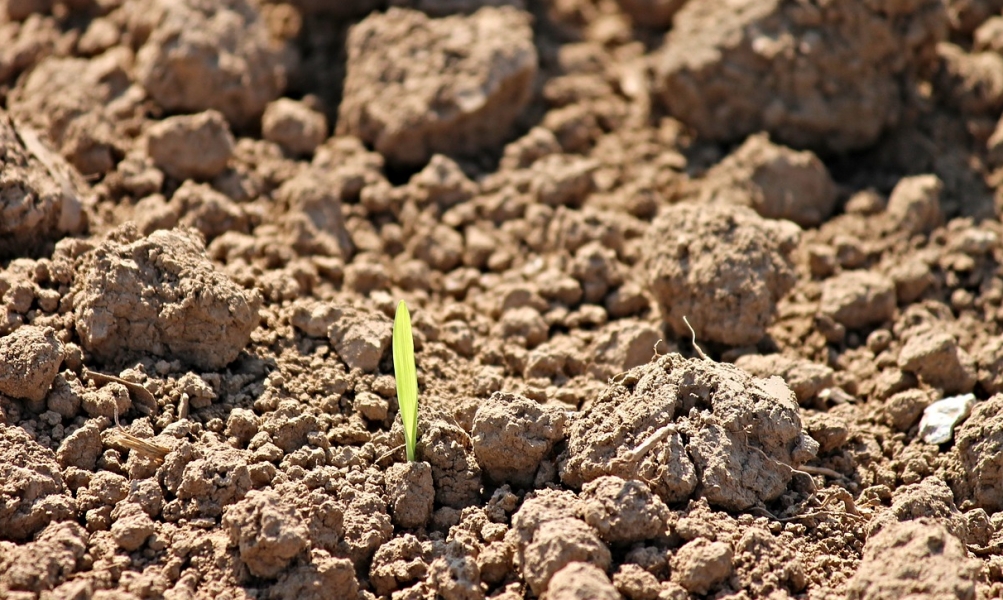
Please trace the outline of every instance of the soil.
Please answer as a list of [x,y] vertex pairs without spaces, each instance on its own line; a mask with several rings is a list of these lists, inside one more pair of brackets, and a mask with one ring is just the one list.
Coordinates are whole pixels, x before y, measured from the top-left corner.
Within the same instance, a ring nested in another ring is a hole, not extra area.
[[[1003,593],[1003,1],[971,0],[0,0],[0,598],[464,600],[496,599],[988,599]],[[417,462],[406,462],[391,357],[392,319],[401,298],[412,310],[420,396]],[[940,446],[923,442],[918,423],[934,401],[973,393],[975,405]]]

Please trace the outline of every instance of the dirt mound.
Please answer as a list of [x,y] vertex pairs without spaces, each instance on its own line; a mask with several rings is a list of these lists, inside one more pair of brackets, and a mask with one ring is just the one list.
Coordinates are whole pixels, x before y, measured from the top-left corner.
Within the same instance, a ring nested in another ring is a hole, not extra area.
[[975,585],[979,575],[977,563],[969,558],[962,543],[941,526],[921,520],[893,525],[867,541],[860,569],[848,585],[848,597],[855,599],[889,599],[915,595],[930,597],[975,598]]
[[795,468],[814,457],[818,444],[803,432],[794,396],[780,378],[757,380],[732,366],[667,354],[650,365],[635,368],[624,374],[577,417],[569,427],[568,451],[561,468],[562,482],[577,488],[604,475],[643,480],[666,503],[678,503],[692,496],[707,498],[712,505],[731,510],[743,510],[775,499],[786,489]]
[[673,25],[655,62],[660,99],[672,113],[710,139],[734,140],[763,129],[790,146],[842,151],[865,147],[875,142],[881,133],[898,122],[903,112],[901,97],[912,73],[932,62],[935,46],[947,35],[947,15],[941,2],[920,2],[907,7],[852,1],[829,6],[804,8],[779,1],[729,1],[689,2],[674,16]]
[[82,346],[101,361],[112,363],[140,354],[178,358],[205,369],[220,368],[234,360],[249,340],[251,332],[258,323],[256,310],[261,298],[241,289],[213,266],[206,256],[202,240],[192,231],[156,232],[143,239],[133,230],[125,229],[80,258],[77,264],[75,315]]
[[237,127],[247,127],[260,118],[268,103],[276,98],[286,87],[287,67],[282,45],[272,38],[261,14],[247,0],[229,0],[219,5],[193,0],[179,2],[156,2],[151,9],[134,2],[131,8],[137,13],[136,18],[149,28],[145,42],[136,53],[136,80],[161,107],[169,111],[199,111],[215,108]]
[[[512,123],[527,102],[536,69],[536,52],[532,42],[532,34],[524,13],[507,8],[484,8],[468,17],[456,16],[434,21],[418,11],[392,9],[384,14],[375,13],[355,27],[349,35],[345,97],[339,110],[338,133],[355,135],[373,146],[391,162],[409,165],[424,164],[435,152],[452,153],[472,152],[501,142],[509,134]],[[411,60],[420,54],[421,62]]]
[[735,345],[755,344],[762,338],[776,310],[776,302],[788,291],[795,281],[790,255],[797,243],[800,229],[789,222],[764,220],[747,208],[727,205],[677,204],[662,212],[653,223],[645,238],[645,267],[651,292],[656,297],[664,318],[678,335],[683,336],[690,330],[682,317],[687,318],[699,338]]
[[1,517],[5,525],[2,534],[5,539],[20,541],[27,540],[51,522],[63,520],[76,512],[75,501],[66,488],[53,452],[41,446],[20,428],[0,425],[0,454],[3,458],[0,468],[0,496],[3,500]]

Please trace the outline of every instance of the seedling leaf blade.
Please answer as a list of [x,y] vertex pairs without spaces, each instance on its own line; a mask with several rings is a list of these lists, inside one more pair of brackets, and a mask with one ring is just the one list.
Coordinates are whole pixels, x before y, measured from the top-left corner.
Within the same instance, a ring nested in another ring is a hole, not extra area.
[[417,416],[418,394],[412,331],[409,312],[404,301],[400,301],[396,311],[393,332],[393,356],[398,402],[404,430],[406,454],[408,461],[414,461],[417,436]]

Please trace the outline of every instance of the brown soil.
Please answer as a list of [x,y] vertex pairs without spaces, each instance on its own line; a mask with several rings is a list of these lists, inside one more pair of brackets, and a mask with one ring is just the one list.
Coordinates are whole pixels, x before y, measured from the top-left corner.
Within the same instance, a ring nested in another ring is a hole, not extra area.
[[[1003,594],[1003,1],[975,0],[0,0],[0,599],[457,599],[986,599]],[[421,403],[417,462],[405,462],[391,355],[392,318],[400,298],[412,308]],[[946,396],[971,393],[978,402],[945,445],[925,444],[918,425],[926,407]]]

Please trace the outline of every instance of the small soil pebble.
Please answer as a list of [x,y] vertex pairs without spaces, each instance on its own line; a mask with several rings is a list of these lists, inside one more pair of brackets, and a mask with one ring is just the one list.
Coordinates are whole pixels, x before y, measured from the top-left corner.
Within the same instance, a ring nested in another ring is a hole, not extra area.
[[50,11],[54,2],[51,0],[7,0],[4,6],[7,17],[12,21],[23,21],[32,14],[37,12],[42,13]]
[[698,538],[685,544],[671,557],[672,580],[678,583],[687,590],[696,594],[705,594],[729,577],[733,570],[732,562],[734,554],[733,550],[727,543],[710,541],[704,538]]
[[987,340],[978,351],[975,356],[978,367],[978,381],[981,388],[990,394],[995,394],[1003,391],[1003,336],[996,336]]
[[132,502],[121,502],[116,506],[111,515],[114,520],[110,530],[112,538],[119,547],[128,552],[137,550],[144,545],[149,537],[155,533],[155,525],[153,521],[140,505]]
[[593,357],[593,363],[588,369],[603,379],[607,379],[632,368],[645,364],[650,361],[664,338],[663,332],[656,326],[633,319],[620,319],[611,322],[601,328],[594,339],[592,347],[588,351],[588,355]]
[[869,538],[882,529],[896,523],[925,518],[938,521],[946,527],[950,533],[963,541],[968,538],[968,523],[966,517],[955,505],[953,492],[943,480],[937,477],[929,477],[919,483],[902,486],[896,490],[890,510],[879,512],[867,525]]
[[[702,137],[718,140],[734,140],[763,129],[785,144],[839,151],[863,148],[875,142],[883,131],[899,121],[908,72],[933,61],[936,44],[947,36],[947,14],[939,0],[920,0],[903,12],[886,10],[863,0],[849,0],[807,16],[799,6],[778,1],[742,0],[714,0],[686,3],[674,16],[673,25],[655,62],[659,96],[669,112],[697,130]],[[806,63],[800,52],[809,48],[813,58]]]
[[76,506],[73,498],[65,487],[58,462],[52,451],[41,446],[19,427],[13,427],[0,424],[0,498],[0,538],[19,541],[27,540],[51,522],[71,518],[76,514]]
[[876,272],[855,270],[843,272],[823,282],[819,309],[819,313],[849,328],[855,329],[883,322],[892,318],[896,307],[895,285],[889,278]]
[[235,127],[244,127],[259,119],[267,104],[285,89],[288,68],[283,53],[284,47],[271,38],[264,19],[248,0],[230,0],[219,6],[194,0],[157,3],[146,19],[152,21],[153,29],[136,55],[136,77],[157,104],[170,112],[195,112],[210,109],[218,109]]
[[791,469],[814,457],[818,444],[803,432],[796,399],[780,378],[758,379],[732,366],[668,354],[650,364],[630,370],[613,383],[570,424],[567,454],[561,473],[562,482],[576,488],[605,475],[645,481],[666,504],[683,501],[696,491],[713,505],[730,510],[741,510],[779,497],[791,479]]
[[[351,257],[353,250],[352,240],[345,226],[340,195],[338,191],[340,178],[322,168],[309,167],[302,170],[283,184],[274,194],[275,198],[289,208],[289,214],[285,219],[286,227],[294,233],[294,247],[302,253],[347,258]],[[351,178],[360,174],[351,170],[345,177]]]
[[327,137],[328,124],[325,115],[300,102],[285,97],[268,104],[262,117],[262,134],[264,138],[281,146],[292,155],[310,155]]
[[834,382],[834,370],[829,366],[799,358],[785,356],[780,354],[760,355],[743,355],[735,360],[735,365],[754,376],[761,377],[779,376],[784,380],[794,393],[799,403],[803,405],[807,404],[823,390],[832,386]]
[[615,476],[604,476],[585,484],[582,491],[580,509],[585,522],[593,527],[604,541],[614,544],[624,544],[656,538],[666,534],[669,517],[669,510],[659,497],[654,495],[644,482],[633,480],[627,481]]
[[627,563],[621,565],[613,577],[613,585],[624,597],[630,600],[656,600],[660,590],[660,585],[657,577],[637,564]]
[[74,431],[63,440],[56,453],[56,457],[60,465],[64,467],[74,467],[93,472],[104,448],[101,438],[101,419],[88,419],[83,426]]
[[284,600],[329,600],[332,596],[332,591],[336,590],[343,598],[351,599],[358,598],[359,586],[353,563],[347,558],[334,557],[327,551],[320,549],[312,549],[306,558],[294,566],[282,572],[271,589],[269,597]]
[[44,328],[30,325],[21,327],[0,339],[0,392],[13,397],[39,402],[45,398],[64,358],[64,348],[52,328]]
[[538,403],[518,395],[496,391],[488,400],[479,406],[474,416],[471,438],[474,453],[479,464],[487,477],[498,484],[507,483],[524,487],[532,483],[542,459],[548,455],[556,442],[564,438],[565,412],[558,407],[542,406]]
[[903,390],[894,394],[886,400],[882,409],[882,421],[899,431],[907,431],[918,421],[926,407],[933,403],[929,393],[919,389]]
[[482,484],[481,470],[476,460],[469,435],[450,418],[434,411],[426,411],[426,416],[421,419],[419,425],[421,433],[417,446],[418,455],[431,465],[435,491],[435,503],[458,509],[476,504],[479,500]]
[[181,180],[189,179],[210,180],[225,169],[234,149],[234,139],[224,115],[213,109],[196,114],[170,117],[151,126],[147,132],[147,150],[155,165],[169,175]]
[[292,560],[309,548],[309,533],[296,508],[288,504],[273,490],[250,491],[245,498],[225,511],[223,524],[229,535],[230,543],[238,548],[240,559],[255,577],[274,578],[287,568]]
[[431,517],[435,494],[431,466],[426,462],[409,461],[391,465],[385,473],[387,495],[390,499],[390,509],[394,523],[399,527],[411,529],[424,526]]
[[547,589],[547,600],[621,600],[621,596],[604,571],[591,564],[582,562],[572,562],[554,574]]
[[798,151],[772,143],[765,134],[757,134],[750,137],[736,150],[708,172],[702,187],[700,201],[705,202],[726,202],[750,207],[765,218],[790,220],[803,227],[816,227],[831,215],[837,199],[837,189],[825,166],[815,154],[809,151]]
[[850,434],[850,428],[846,420],[834,412],[820,412],[808,415],[804,421],[804,427],[807,432],[819,445],[819,454],[827,453],[839,448],[847,442]]
[[945,92],[944,97],[948,104],[967,114],[980,114],[995,117],[1003,106],[1003,57],[995,52],[971,52],[953,43],[940,43],[936,49],[941,68],[937,74],[939,87]]
[[357,411],[365,418],[371,421],[382,422],[387,418],[389,410],[389,402],[385,399],[377,395],[370,392],[362,392],[356,394],[354,405]]
[[426,579],[428,571],[427,553],[421,542],[412,534],[406,533],[383,545],[375,552],[369,573],[370,582],[378,595],[389,595],[398,589],[409,586],[416,581]]
[[526,548],[523,554],[523,575],[526,581],[535,594],[539,595],[547,589],[553,575],[569,564],[575,562],[589,563],[604,572],[609,568],[611,560],[610,551],[598,537],[593,529],[578,519],[572,518],[565,518],[543,522],[533,536],[533,540]]
[[944,186],[942,181],[935,175],[920,175],[902,178],[892,191],[887,204],[886,213],[894,228],[908,234],[928,233],[943,222],[940,207],[940,197]]
[[[61,584],[80,568],[87,550],[90,537],[84,527],[72,521],[53,522],[39,533],[36,539],[21,546],[10,547],[5,552],[3,572],[0,576],[0,587],[8,597],[21,593],[32,594],[24,591],[34,589],[51,590]],[[52,592],[53,596],[58,597],[58,592]]]
[[96,390],[89,390],[82,395],[81,407],[89,417],[105,417],[112,420],[117,415],[125,414],[132,406],[131,398],[126,387],[116,382],[112,382],[101,387]]
[[894,283],[897,300],[901,303],[911,303],[920,298],[936,281],[929,265],[922,261],[914,258],[906,258],[901,262],[889,268],[888,274]]
[[202,239],[197,232],[189,230],[158,231],[142,239],[135,230],[125,227],[79,260],[74,288],[76,295],[76,329],[84,348],[101,361],[113,363],[141,353],[173,359],[180,359],[206,370],[220,369],[233,361],[248,342],[252,331],[258,324],[259,294],[241,288],[213,265],[206,255]]
[[978,562],[970,558],[963,542],[949,532],[943,525],[928,519],[893,524],[867,540],[859,569],[847,586],[847,598],[854,600],[890,600],[910,597],[976,599],[976,583],[979,578],[980,566]]
[[195,228],[210,242],[228,231],[247,233],[250,229],[250,217],[244,207],[208,185],[187,180],[173,195],[169,207],[177,211],[178,216],[177,225]]
[[947,394],[959,394],[971,392],[977,380],[977,371],[975,361],[965,350],[959,347],[955,338],[946,332],[926,331],[915,334],[908,338],[899,353],[898,366],[904,370],[916,374],[922,382],[941,389]]
[[776,303],[796,282],[791,255],[800,238],[800,230],[794,223],[763,219],[749,208],[724,204],[701,205],[676,204],[663,211],[655,220],[645,237],[644,250],[648,284],[662,311],[662,315],[678,336],[689,336],[689,329],[682,317],[687,318],[699,338],[731,345],[753,345],[762,338],[776,311]]
[[211,445],[202,450],[184,444],[166,457],[162,469],[158,474],[163,477],[164,487],[178,498],[168,507],[182,516],[189,518],[216,518],[221,516],[225,507],[241,500],[250,491],[252,484],[248,463],[248,453],[223,445]]
[[381,313],[372,310],[358,309],[347,306],[333,306],[325,303],[305,302],[297,305],[292,320],[293,325],[312,337],[326,337],[330,340],[339,356],[351,370],[357,368],[367,372],[376,371],[380,361],[391,345],[393,322]]
[[347,45],[348,56],[344,95],[339,111],[338,134],[353,134],[371,145],[393,163],[420,166],[435,153],[471,153],[504,140],[510,133],[511,126],[528,101],[536,72],[537,56],[528,14],[511,7],[486,7],[469,16],[456,15],[434,20],[419,11],[393,8],[384,13],[374,13],[350,30]]

